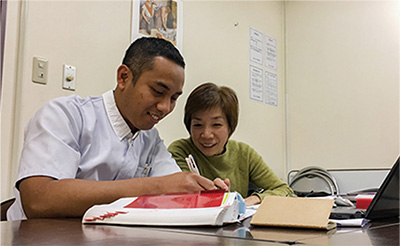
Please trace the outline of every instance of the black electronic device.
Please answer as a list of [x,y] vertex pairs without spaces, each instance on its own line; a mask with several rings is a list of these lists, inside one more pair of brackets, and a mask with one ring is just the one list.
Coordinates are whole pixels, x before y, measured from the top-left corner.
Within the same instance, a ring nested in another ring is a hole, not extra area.
[[394,218],[399,218],[399,160],[399,156],[390,171],[381,185],[367,209],[359,209],[352,207],[337,207],[333,208],[330,217],[332,219],[343,219],[364,218],[370,220],[374,220]]
[[383,219],[390,218],[399,218],[399,161],[399,157],[393,166],[391,170],[385,179],[368,208],[366,212],[365,218],[371,220]]

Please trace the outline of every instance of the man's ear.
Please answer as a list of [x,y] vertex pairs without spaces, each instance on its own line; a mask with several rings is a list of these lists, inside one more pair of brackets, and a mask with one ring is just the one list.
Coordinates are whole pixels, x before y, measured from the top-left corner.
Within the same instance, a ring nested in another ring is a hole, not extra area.
[[129,68],[125,65],[120,65],[117,70],[117,80],[118,88],[122,90],[127,87],[127,85],[131,82],[132,78],[132,74]]

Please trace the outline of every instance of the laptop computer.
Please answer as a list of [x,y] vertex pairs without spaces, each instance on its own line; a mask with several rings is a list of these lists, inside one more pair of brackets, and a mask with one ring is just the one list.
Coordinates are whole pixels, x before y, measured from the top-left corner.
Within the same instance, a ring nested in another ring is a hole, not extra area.
[[397,160],[391,169],[391,170],[381,185],[367,209],[359,209],[352,207],[337,207],[333,208],[330,215],[330,219],[345,219],[364,218],[370,220],[375,220],[391,218],[399,218],[399,162],[400,156]]

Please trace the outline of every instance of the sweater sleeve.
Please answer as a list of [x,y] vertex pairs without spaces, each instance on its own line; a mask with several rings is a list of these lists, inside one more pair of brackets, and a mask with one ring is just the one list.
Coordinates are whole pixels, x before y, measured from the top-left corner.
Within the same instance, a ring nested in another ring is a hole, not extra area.
[[262,201],[266,196],[293,196],[293,190],[274,173],[270,167],[266,164],[262,158],[254,149],[250,148],[250,182],[254,183],[258,187],[264,190],[261,192],[255,192],[250,195],[255,195],[259,196]]
[[168,150],[171,154],[174,159],[183,172],[190,172],[189,167],[188,167],[185,159],[188,155],[189,153],[188,148],[184,147],[186,146],[184,139],[180,139],[175,141],[169,145]]

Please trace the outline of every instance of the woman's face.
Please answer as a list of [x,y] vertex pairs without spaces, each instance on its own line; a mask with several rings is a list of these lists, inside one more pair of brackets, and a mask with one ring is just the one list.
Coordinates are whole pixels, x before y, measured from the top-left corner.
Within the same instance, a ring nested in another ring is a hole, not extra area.
[[208,156],[212,156],[220,154],[224,151],[224,147],[229,137],[229,127],[227,119],[225,115],[219,107],[197,112],[192,115],[191,124],[191,136],[193,141],[195,145],[204,155]]

